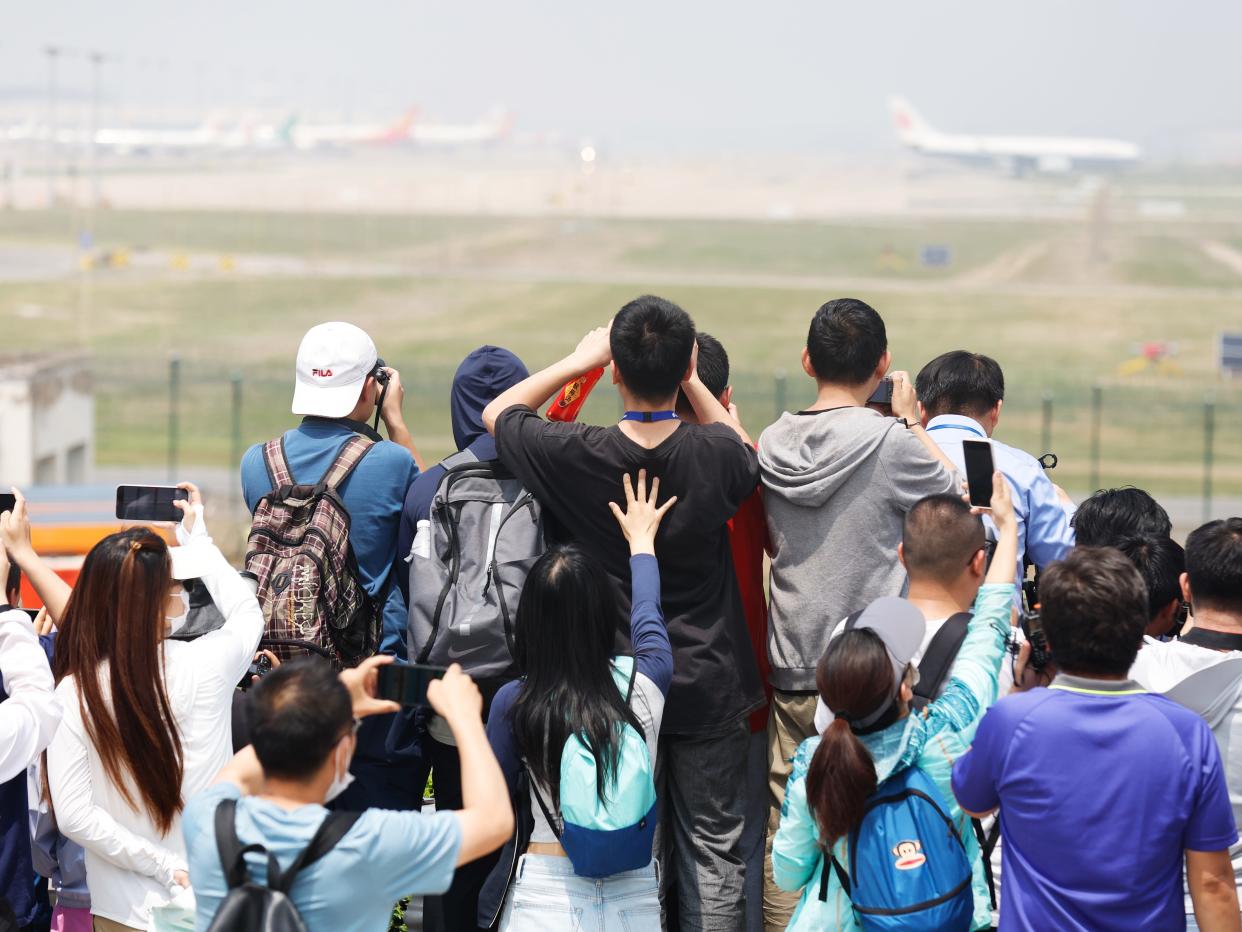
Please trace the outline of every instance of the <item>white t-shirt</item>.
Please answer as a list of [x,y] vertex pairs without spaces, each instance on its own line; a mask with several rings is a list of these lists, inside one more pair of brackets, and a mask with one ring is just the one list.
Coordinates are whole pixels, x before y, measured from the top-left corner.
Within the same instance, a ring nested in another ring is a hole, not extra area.
[[[131,927],[146,928],[149,920],[148,897],[160,902],[168,900],[175,870],[186,870],[186,854],[179,814],[166,834],[158,831],[144,808],[132,809],[112,782],[85,732],[75,678],[66,676],[55,689],[64,711],[64,721],[48,749],[48,775],[59,832],[84,848],[92,913]],[[164,641],[164,676],[171,708],[179,730],[184,759],[183,802],[206,788],[232,756],[231,705],[235,686],[247,670],[263,633],[263,615],[252,590],[207,538],[197,538],[191,546],[209,548],[203,556],[212,571],[202,579],[225,620],[224,626],[191,642]],[[109,695],[106,664],[99,673],[105,697]],[[126,779],[133,788],[132,778],[126,770]]]

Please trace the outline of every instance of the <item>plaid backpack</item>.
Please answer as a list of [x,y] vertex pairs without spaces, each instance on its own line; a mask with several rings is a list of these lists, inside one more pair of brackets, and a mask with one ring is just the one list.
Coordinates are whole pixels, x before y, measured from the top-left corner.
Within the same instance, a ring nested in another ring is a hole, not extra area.
[[313,485],[295,484],[285,453],[283,436],[266,443],[263,456],[274,488],[257,503],[248,540],[245,569],[257,578],[257,595],[266,620],[264,637],[274,642],[274,651],[285,660],[302,649],[330,655],[338,668],[354,666],[376,652],[381,636],[382,600],[373,599],[362,586],[349,536],[351,519],[337,490],[375,444],[371,439],[354,435],[343,446],[323,477]]

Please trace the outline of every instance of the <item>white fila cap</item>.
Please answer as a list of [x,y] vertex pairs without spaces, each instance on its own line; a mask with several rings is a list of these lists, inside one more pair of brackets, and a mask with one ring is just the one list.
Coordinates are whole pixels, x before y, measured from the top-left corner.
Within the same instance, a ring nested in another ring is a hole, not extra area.
[[370,336],[357,326],[343,322],[328,322],[313,327],[305,334],[297,353],[295,390],[292,403],[292,414],[327,417],[342,417],[348,415],[358,403],[365,380],[372,372],[377,362],[377,350]]

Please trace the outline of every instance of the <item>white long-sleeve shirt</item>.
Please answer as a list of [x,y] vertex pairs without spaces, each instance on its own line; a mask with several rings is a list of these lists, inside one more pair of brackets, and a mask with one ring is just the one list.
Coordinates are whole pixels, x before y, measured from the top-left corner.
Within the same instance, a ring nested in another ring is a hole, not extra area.
[[61,709],[54,692],[54,681],[44,653],[29,617],[24,611],[14,609],[0,614],[0,674],[8,700],[0,704],[0,783],[6,782],[24,771],[52,739],[61,720]]
[[[48,763],[52,801],[61,833],[84,848],[93,913],[131,927],[147,928],[149,917],[144,905],[149,893],[167,900],[175,871],[187,867],[179,814],[166,834],[158,831],[144,808],[132,810],[104,770],[101,759],[85,734],[75,680],[66,676],[56,688],[65,712],[63,725],[49,748]],[[202,578],[226,623],[219,629],[190,642],[167,640],[163,643],[165,683],[184,754],[183,801],[206,788],[231,757],[231,704],[235,686],[248,668],[263,631],[263,616],[252,590],[205,535],[194,534],[188,546],[206,548],[210,571]],[[105,668],[98,671],[106,697],[109,681]],[[126,772],[126,781],[133,787],[132,777]]]

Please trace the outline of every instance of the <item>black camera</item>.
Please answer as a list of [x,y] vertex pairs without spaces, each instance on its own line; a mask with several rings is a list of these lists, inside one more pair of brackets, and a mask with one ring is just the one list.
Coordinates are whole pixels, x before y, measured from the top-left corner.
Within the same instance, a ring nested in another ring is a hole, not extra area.
[[248,690],[253,684],[253,678],[256,677],[262,678],[272,670],[272,663],[270,658],[265,654],[260,654],[257,659],[250,664],[247,671],[237,685],[241,690]]
[[1042,630],[1039,607],[1032,609],[1023,609],[1019,614],[1019,624],[1031,647],[1028,667],[1038,674],[1043,672],[1051,661],[1051,657],[1046,636]]

